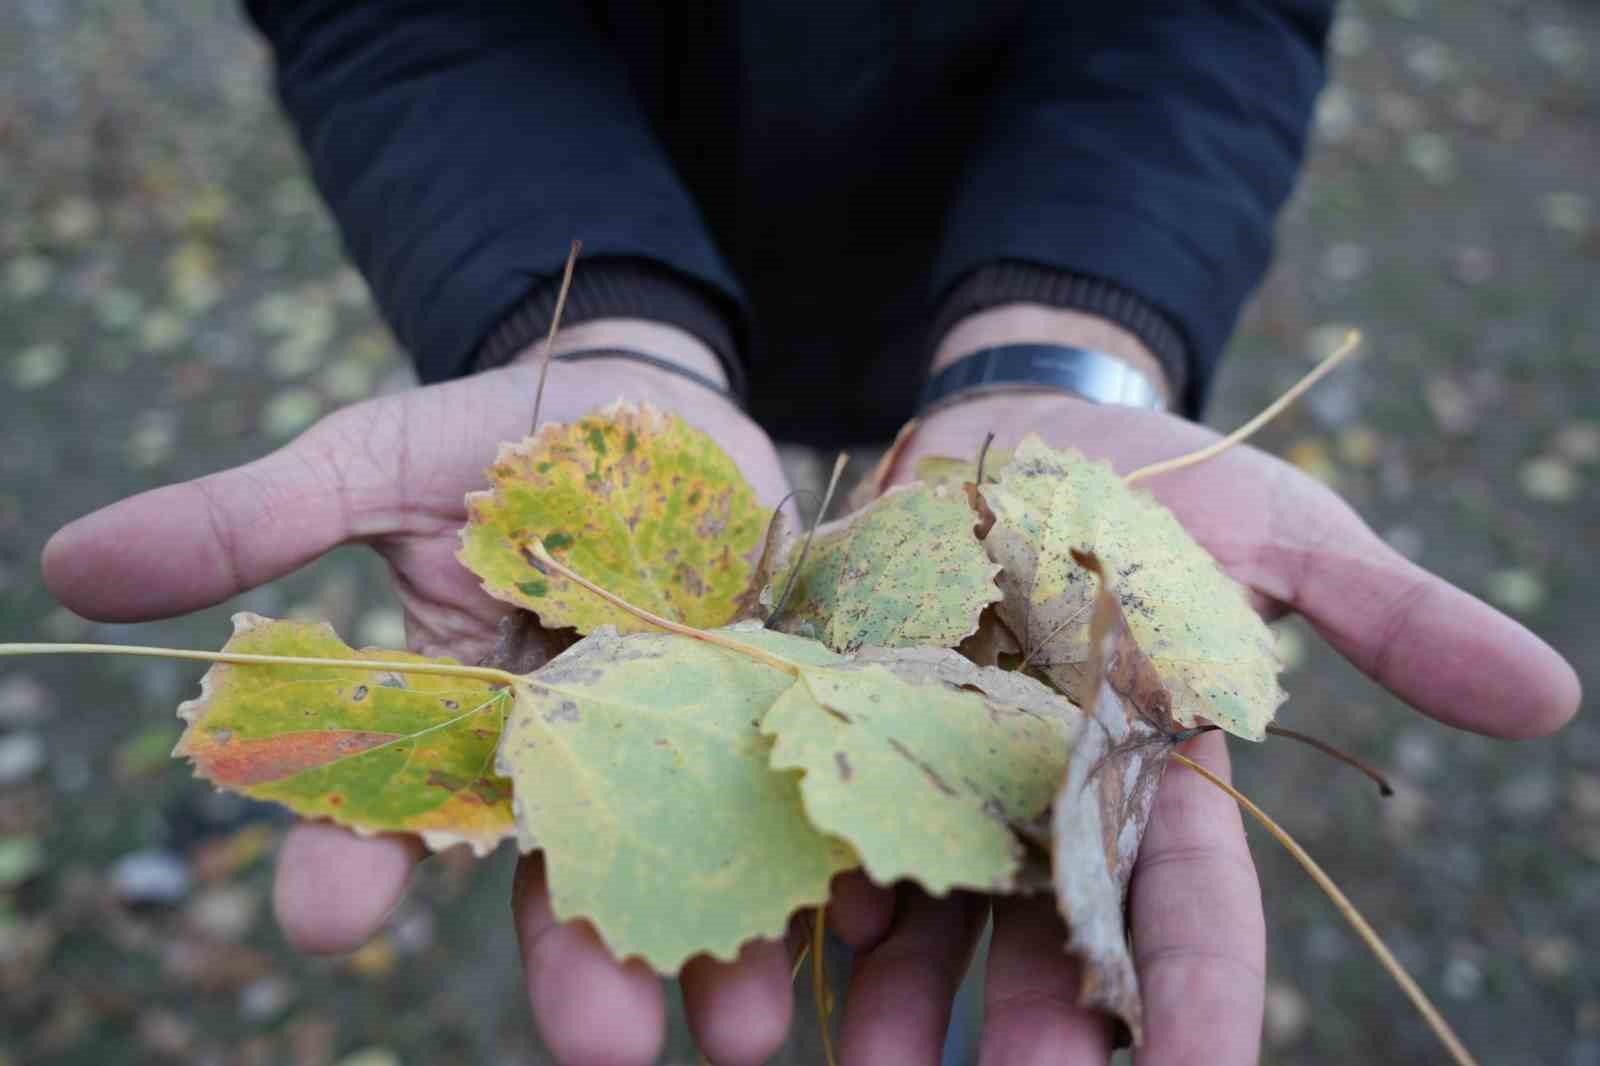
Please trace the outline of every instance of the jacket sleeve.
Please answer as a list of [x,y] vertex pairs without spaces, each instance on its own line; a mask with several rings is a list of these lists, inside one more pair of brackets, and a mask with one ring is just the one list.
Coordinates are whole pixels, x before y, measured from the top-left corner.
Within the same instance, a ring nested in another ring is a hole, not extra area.
[[[1152,310],[1180,340],[1176,358],[1184,409],[1197,412],[1240,307],[1267,269],[1274,216],[1291,190],[1324,74],[1323,49],[1333,5],[1313,0],[1262,1],[1132,0],[1117,4],[1032,4],[1003,63],[985,132],[953,194],[935,274],[936,290],[947,298],[982,271],[988,303],[997,303],[994,266],[1008,267],[1025,292],[1088,293],[1060,301],[1121,309],[1136,333],[1159,336],[1160,328],[1142,329]],[[1054,277],[1041,284],[1040,268]]]
[[[536,318],[575,238],[583,240],[587,294],[574,293],[573,305],[602,305],[622,291],[624,310],[640,301],[639,278],[689,291],[684,301],[739,319],[742,295],[635,99],[625,70],[579,0],[247,0],[248,11],[275,51],[279,93],[309,156],[312,172],[341,229],[348,251],[367,278],[383,313],[427,380],[443,379],[472,370],[480,344],[506,320]],[[726,339],[706,338],[727,358]]]

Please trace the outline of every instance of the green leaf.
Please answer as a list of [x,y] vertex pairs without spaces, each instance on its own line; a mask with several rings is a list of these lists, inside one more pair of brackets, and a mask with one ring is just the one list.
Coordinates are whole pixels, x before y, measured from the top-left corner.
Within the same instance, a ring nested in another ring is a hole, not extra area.
[[547,628],[574,627],[584,634],[606,624],[628,633],[646,628],[641,622],[560,577],[541,575],[525,552],[539,538],[553,557],[634,605],[702,629],[734,622],[748,602],[754,555],[768,520],[734,462],[704,433],[648,405],[618,403],[574,423],[545,425],[529,440],[503,446],[488,474],[492,488],[467,496],[469,518],[458,559],[480,578],[489,595],[535,612]]
[[1271,633],[1252,608],[1245,592],[1187,532],[1173,514],[1147,494],[1129,489],[1107,464],[1087,460],[1075,451],[1057,452],[1032,435],[1022,442],[1000,481],[979,490],[996,521],[982,544],[1002,567],[1000,617],[1019,640],[1030,664],[1080,704],[1090,700],[1088,624],[1096,586],[1093,577],[1071,561],[1073,548],[1098,555],[1116,583],[1132,634],[1172,693],[1174,716],[1184,726],[1204,718],[1241,737],[1258,741],[1286,695],[1276,681],[1279,668]]
[[[555,915],[590,920],[615,956],[639,956],[664,975],[673,973],[700,952],[728,960],[752,937],[780,937],[795,910],[825,902],[831,876],[856,864],[848,848],[816,831],[805,817],[794,775],[773,773],[757,722],[793,679],[783,671],[695,639],[665,634],[619,635],[602,628],[557,658],[521,685],[496,765],[515,782],[519,841],[524,850],[543,848]],[[831,664],[838,658],[814,642],[749,627],[724,633],[799,663]]]
[[802,670],[800,681],[780,696],[762,723],[763,731],[774,737],[773,768],[801,770],[806,813],[821,830],[844,839],[856,850],[869,877],[883,885],[908,877],[936,896],[955,888],[1005,892],[1013,889],[1025,850],[1012,828],[1038,818],[1048,806],[1064,774],[1068,753],[1083,717],[1074,706],[1031,678],[969,663],[953,652],[931,649],[874,650],[866,662]]
[[[987,558],[974,533],[975,518],[963,494],[916,485],[892,490],[847,519],[818,531],[777,626],[784,631],[817,637],[835,651],[848,652],[867,645],[952,647],[975,630],[983,608],[1001,597],[994,580],[999,568]],[[773,604],[796,565],[792,558],[781,565],[763,600]]]
[[[491,765],[510,693],[483,680],[329,666],[217,664],[203,677],[201,697],[181,705],[178,712],[188,725],[173,754],[191,759],[198,775],[227,790],[283,804],[301,816],[327,819],[362,833],[403,832],[419,834],[432,849],[465,842],[482,856],[513,832],[510,783],[492,772]],[[452,663],[396,651],[350,649],[326,623],[274,621],[243,612],[234,617],[235,633],[223,650],[232,653],[424,663]]]

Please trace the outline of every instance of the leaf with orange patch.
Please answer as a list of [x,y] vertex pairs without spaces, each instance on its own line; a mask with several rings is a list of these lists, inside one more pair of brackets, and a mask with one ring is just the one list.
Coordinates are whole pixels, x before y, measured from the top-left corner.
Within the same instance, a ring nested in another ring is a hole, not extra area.
[[[510,782],[493,772],[493,758],[511,693],[487,681],[341,666],[218,664],[205,674],[200,698],[181,704],[178,714],[189,724],[173,754],[190,758],[200,776],[229,791],[282,804],[304,817],[324,818],[364,834],[402,832],[418,834],[434,850],[464,842],[480,855],[514,833]],[[244,612],[234,617],[235,634],[223,650],[234,653],[397,662],[449,663],[401,652],[351,649],[324,623],[274,621]]]

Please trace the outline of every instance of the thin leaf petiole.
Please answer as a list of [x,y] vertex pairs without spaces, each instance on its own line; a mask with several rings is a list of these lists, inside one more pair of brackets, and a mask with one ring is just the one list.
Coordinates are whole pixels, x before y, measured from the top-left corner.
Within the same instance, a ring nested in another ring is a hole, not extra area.
[[1182,469],[1208,460],[1248,438],[1278,415],[1355,351],[1362,339],[1359,331],[1351,330],[1339,347],[1275,401],[1235,431],[1203,448],[1139,468],[1124,476],[1124,483],[1130,485],[1149,477]]
[[0,656],[77,654],[130,656],[197,661],[235,665],[258,665],[332,667],[425,675],[464,677],[510,686],[522,680],[517,675],[490,667],[359,659],[281,656],[260,654],[217,652],[110,644],[58,643],[0,643]]

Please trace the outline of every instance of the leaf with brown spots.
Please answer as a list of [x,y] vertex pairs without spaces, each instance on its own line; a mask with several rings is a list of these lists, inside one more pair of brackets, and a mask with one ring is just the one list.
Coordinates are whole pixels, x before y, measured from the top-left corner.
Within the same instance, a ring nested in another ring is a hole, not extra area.
[[710,629],[734,621],[747,604],[753,557],[761,543],[769,518],[735,464],[708,436],[677,417],[647,406],[619,402],[570,424],[547,424],[528,440],[503,446],[488,474],[491,488],[467,496],[469,519],[461,534],[460,561],[481,579],[484,589],[497,598],[535,612],[546,628],[572,627],[585,634],[604,624],[631,633],[648,627],[561,577],[543,575],[529,562],[528,549],[539,539],[553,556],[629,602],[667,618]]
[[[552,661],[521,685],[498,757],[499,770],[515,781],[518,833],[522,850],[543,848],[553,908],[559,919],[587,918],[617,958],[640,957],[662,974],[673,974],[691,957],[702,952],[727,961],[752,937],[780,937],[794,911],[826,901],[831,876],[856,864],[849,848],[816,829],[805,817],[795,776],[769,769],[769,743],[756,724],[778,696],[795,682],[790,674],[736,652],[670,633],[620,635],[603,628]],[[839,659],[816,643],[750,626],[721,631],[742,642],[800,664],[823,666]]]
[[[973,512],[961,492],[917,485],[893,489],[854,515],[819,529],[795,579],[794,589],[776,626],[786,632],[815,637],[837,651],[848,652],[864,646],[907,647],[953,647],[976,630],[983,609],[1002,595],[994,579],[1000,568],[989,560],[974,534]],[[794,557],[782,563],[764,599],[774,601],[794,570]]]
[[[204,676],[200,698],[181,704],[178,714],[189,724],[173,754],[190,758],[198,775],[227,790],[283,804],[304,817],[324,818],[364,834],[402,832],[418,834],[434,850],[464,842],[481,856],[513,832],[510,782],[492,772],[492,763],[510,693],[483,680],[367,670],[354,666],[250,665],[217,664]],[[233,653],[398,662],[450,663],[401,652],[351,649],[324,623],[274,621],[244,612],[234,617],[235,632],[223,651]]]
[[1112,576],[1132,634],[1172,693],[1172,714],[1185,727],[1203,718],[1245,739],[1260,740],[1285,694],[1277,682],[1279,666],[1272,635],[1251,606],[1246,593],[1186,531],[1175,515],[1146,493],[1128,488],[1108,464],[1091,461],[1074,451],[1056,451],[1032,435],[1021,443],[999,481],[979,490],[995,521],[982,542],[990,557],[1002,566],[999,616],[1021,644],[1026,662],[1080,704],[1089,701],[1089,623],[1097,584],[1071,557],[1073,550],[1094,552]]
[[909,878],[936,896],[957,888],[1004,892],[1014,890],[1026,851],[1014,828],[1044,813],[1065,771],[1067,755],[1084,718],[1074,706],[1042,684],[1024,675],[976,666],[949,649],[870,649],[853,662],[801,670],[798,682],[781,695],[763,720],[762,731],[773,738],[772,768],[802,771],[800,788],[811,823],[853,846],[870,878],[882,885]]
[[1110,1011],[1128,1025],[1135,1043],[1142,1041],[1141,1002],[1131,950],[1125,931],[1124,902],[1130,877],[1162,774],[1180,728],[1172,716],[1172,696],[1132,635],[1115,593],[1093,555],[1075,554],[1075,559],[1098,581],[1089,628],[1088,690],[1090,719],[1072,753],[1052,814],[1053,870],[1058,905],[1070,932],[1068,949],[1084,967],[1078,1003]]

